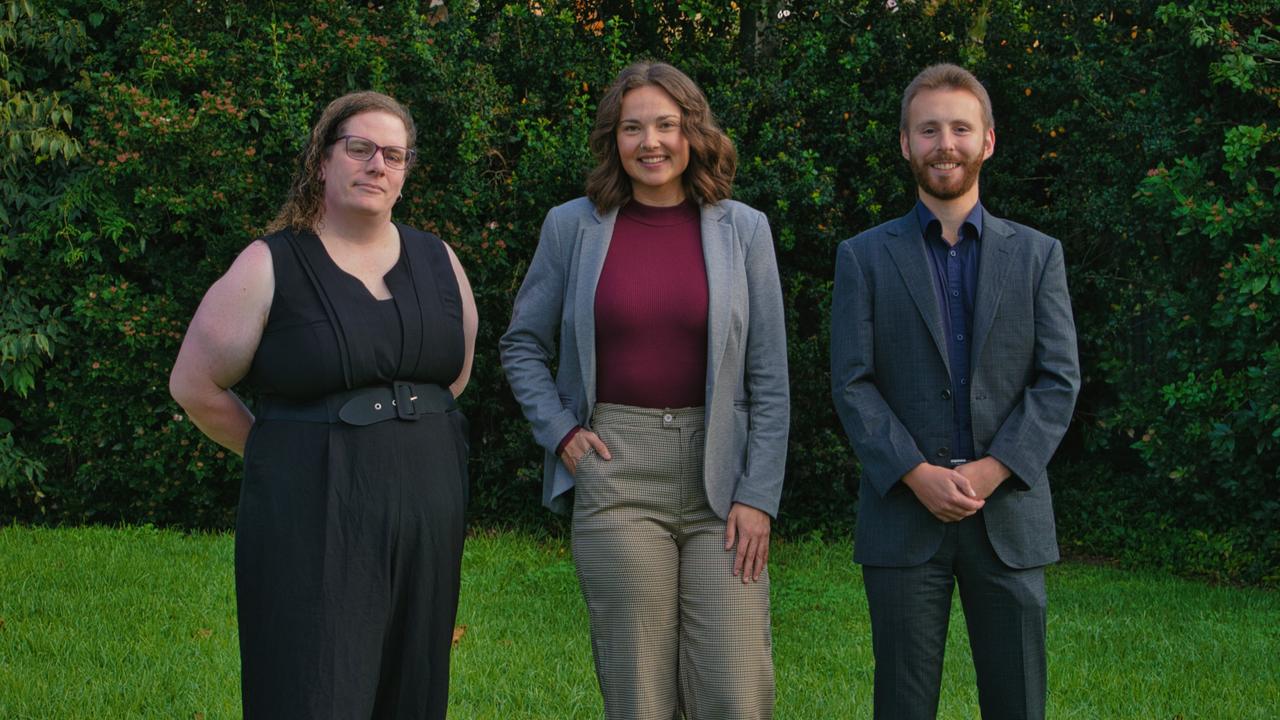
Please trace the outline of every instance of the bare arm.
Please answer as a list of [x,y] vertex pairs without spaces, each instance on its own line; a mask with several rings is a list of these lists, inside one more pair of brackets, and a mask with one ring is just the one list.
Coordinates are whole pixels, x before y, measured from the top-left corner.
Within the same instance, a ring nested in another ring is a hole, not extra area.
[[446,242],[445,246],[449,256],[458,285],[462,304],[462,318],[464,337],[464,359],[462,369],[458,377],[449,388],[455,398],[460,396],[467,385],[473,367],[475,344],[478,328],[478,313],[472,289],[463,267],[453,250]]
[[247,374],[261,338],[274,292],[274,278],[270,250],[261,240],[252,243],[240,254],[227,272],[210,287],[201,302],[189,326],[170,376],[170,392],[195,425],[212,440],[241,455],[254,418],[230,388]]

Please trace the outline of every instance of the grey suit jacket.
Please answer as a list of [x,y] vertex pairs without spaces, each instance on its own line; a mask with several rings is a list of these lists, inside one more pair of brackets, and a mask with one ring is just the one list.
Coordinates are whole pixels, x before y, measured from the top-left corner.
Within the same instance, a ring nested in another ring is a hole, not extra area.
[[[783,302],[770,230],[765,215],[741,203],[728,200],[701,207],[701,235],[709,289],[704,481],[710,506],[719,517],[726,518],[732,502],[740,502],[776,516],[783,482],[789,424],[789,395]],[[576,424],[589,428],[596,399],[595,312],[596,285],[608,251],[617,211],[600,214],[586,197],[553,208],[545,218],[537,250],[514,304],[510,326],[500,341],[501,359],[511,387],[533,429],[535,440],[545,449],[543,503],[559,513],[569,510],[565,495],[575,480],[554,453],[561,440]],[[553,358],[559,363],[553,380],[551,369]]]
[[[953,432],[951,393],[966,390],[951,383],[941,312],[921,229],[914,211],[843,242],[838,249],[831,326],[831,372],[835,406],[862,467],[855,544],[855,561],[876,566],[914,566],[937,553],[945,528],[899,479],[920,462],[948,465]],[[983,511],[991,543],[1004,563],[1014,568],[1036,567],[1059,559],[1046,466],[1070,422],[1080,383],[1076,338],[1060,242],[1030,228],[984,213],[973,331],[970,392],[974,444],[978,457],[993,455],[1014,473],[988,498]]]

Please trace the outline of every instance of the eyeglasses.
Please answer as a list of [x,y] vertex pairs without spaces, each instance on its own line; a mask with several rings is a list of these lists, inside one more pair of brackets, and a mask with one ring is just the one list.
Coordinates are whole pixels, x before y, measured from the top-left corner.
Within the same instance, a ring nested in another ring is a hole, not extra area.
[[387,166],[393,169],[402,170],[412,163],[416,156],[416,151],[400,146],[380,146],[368,139],[352,135],[346,135],[336,138],[333,142],[344,142],[344,148],[348,157],[354,160],[362,162],[369,160],[380,151]]

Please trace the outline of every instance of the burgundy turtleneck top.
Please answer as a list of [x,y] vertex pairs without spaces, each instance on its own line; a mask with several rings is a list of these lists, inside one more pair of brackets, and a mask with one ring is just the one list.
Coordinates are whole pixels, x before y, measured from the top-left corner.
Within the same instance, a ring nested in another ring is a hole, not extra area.
[[651,408],[674,408],[700,406],[705,402],[709,294],[701,238],[699,206],[690,200],[673,207],[649,207],[633,200],[619,211],[607,255],[597,286],[595,301],[595,338],[597,365],[597,401]]
[[[633,200],[620,209],[595,294],[595,343],[597,374],[597,401],[651,408],[676,408],[700,406],[705,403],[709,294],[702,245],[699,206],[691,200],[672,207],[646,206]],[[573,428],[559,444],[558,453],[580,428]]]

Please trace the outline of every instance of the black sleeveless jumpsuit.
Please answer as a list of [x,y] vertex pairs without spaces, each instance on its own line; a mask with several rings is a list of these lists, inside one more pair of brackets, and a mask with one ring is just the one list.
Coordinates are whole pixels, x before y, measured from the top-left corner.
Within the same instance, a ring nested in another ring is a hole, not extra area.
[[[465,419],[455,410],[407,420],[395,418],[367,426],[261,418],[252,427],[245,449],[245,469],[237,522],[235,555],[244,716],[247,720],[406,718],[444,718],[447,706],[449,652],[457,606],[467,490]],[[264,238],[271,251],[276,287],[268,321],[247,380],[262,396],[300,402],[351,389],[408,381],[448,386],[461,372],[464,350],[460,291],[442,240],[400,225],[400,260],[384,278],[394,298],[379,302],[359,280],[338,268],[314,233],[283,231]]]

